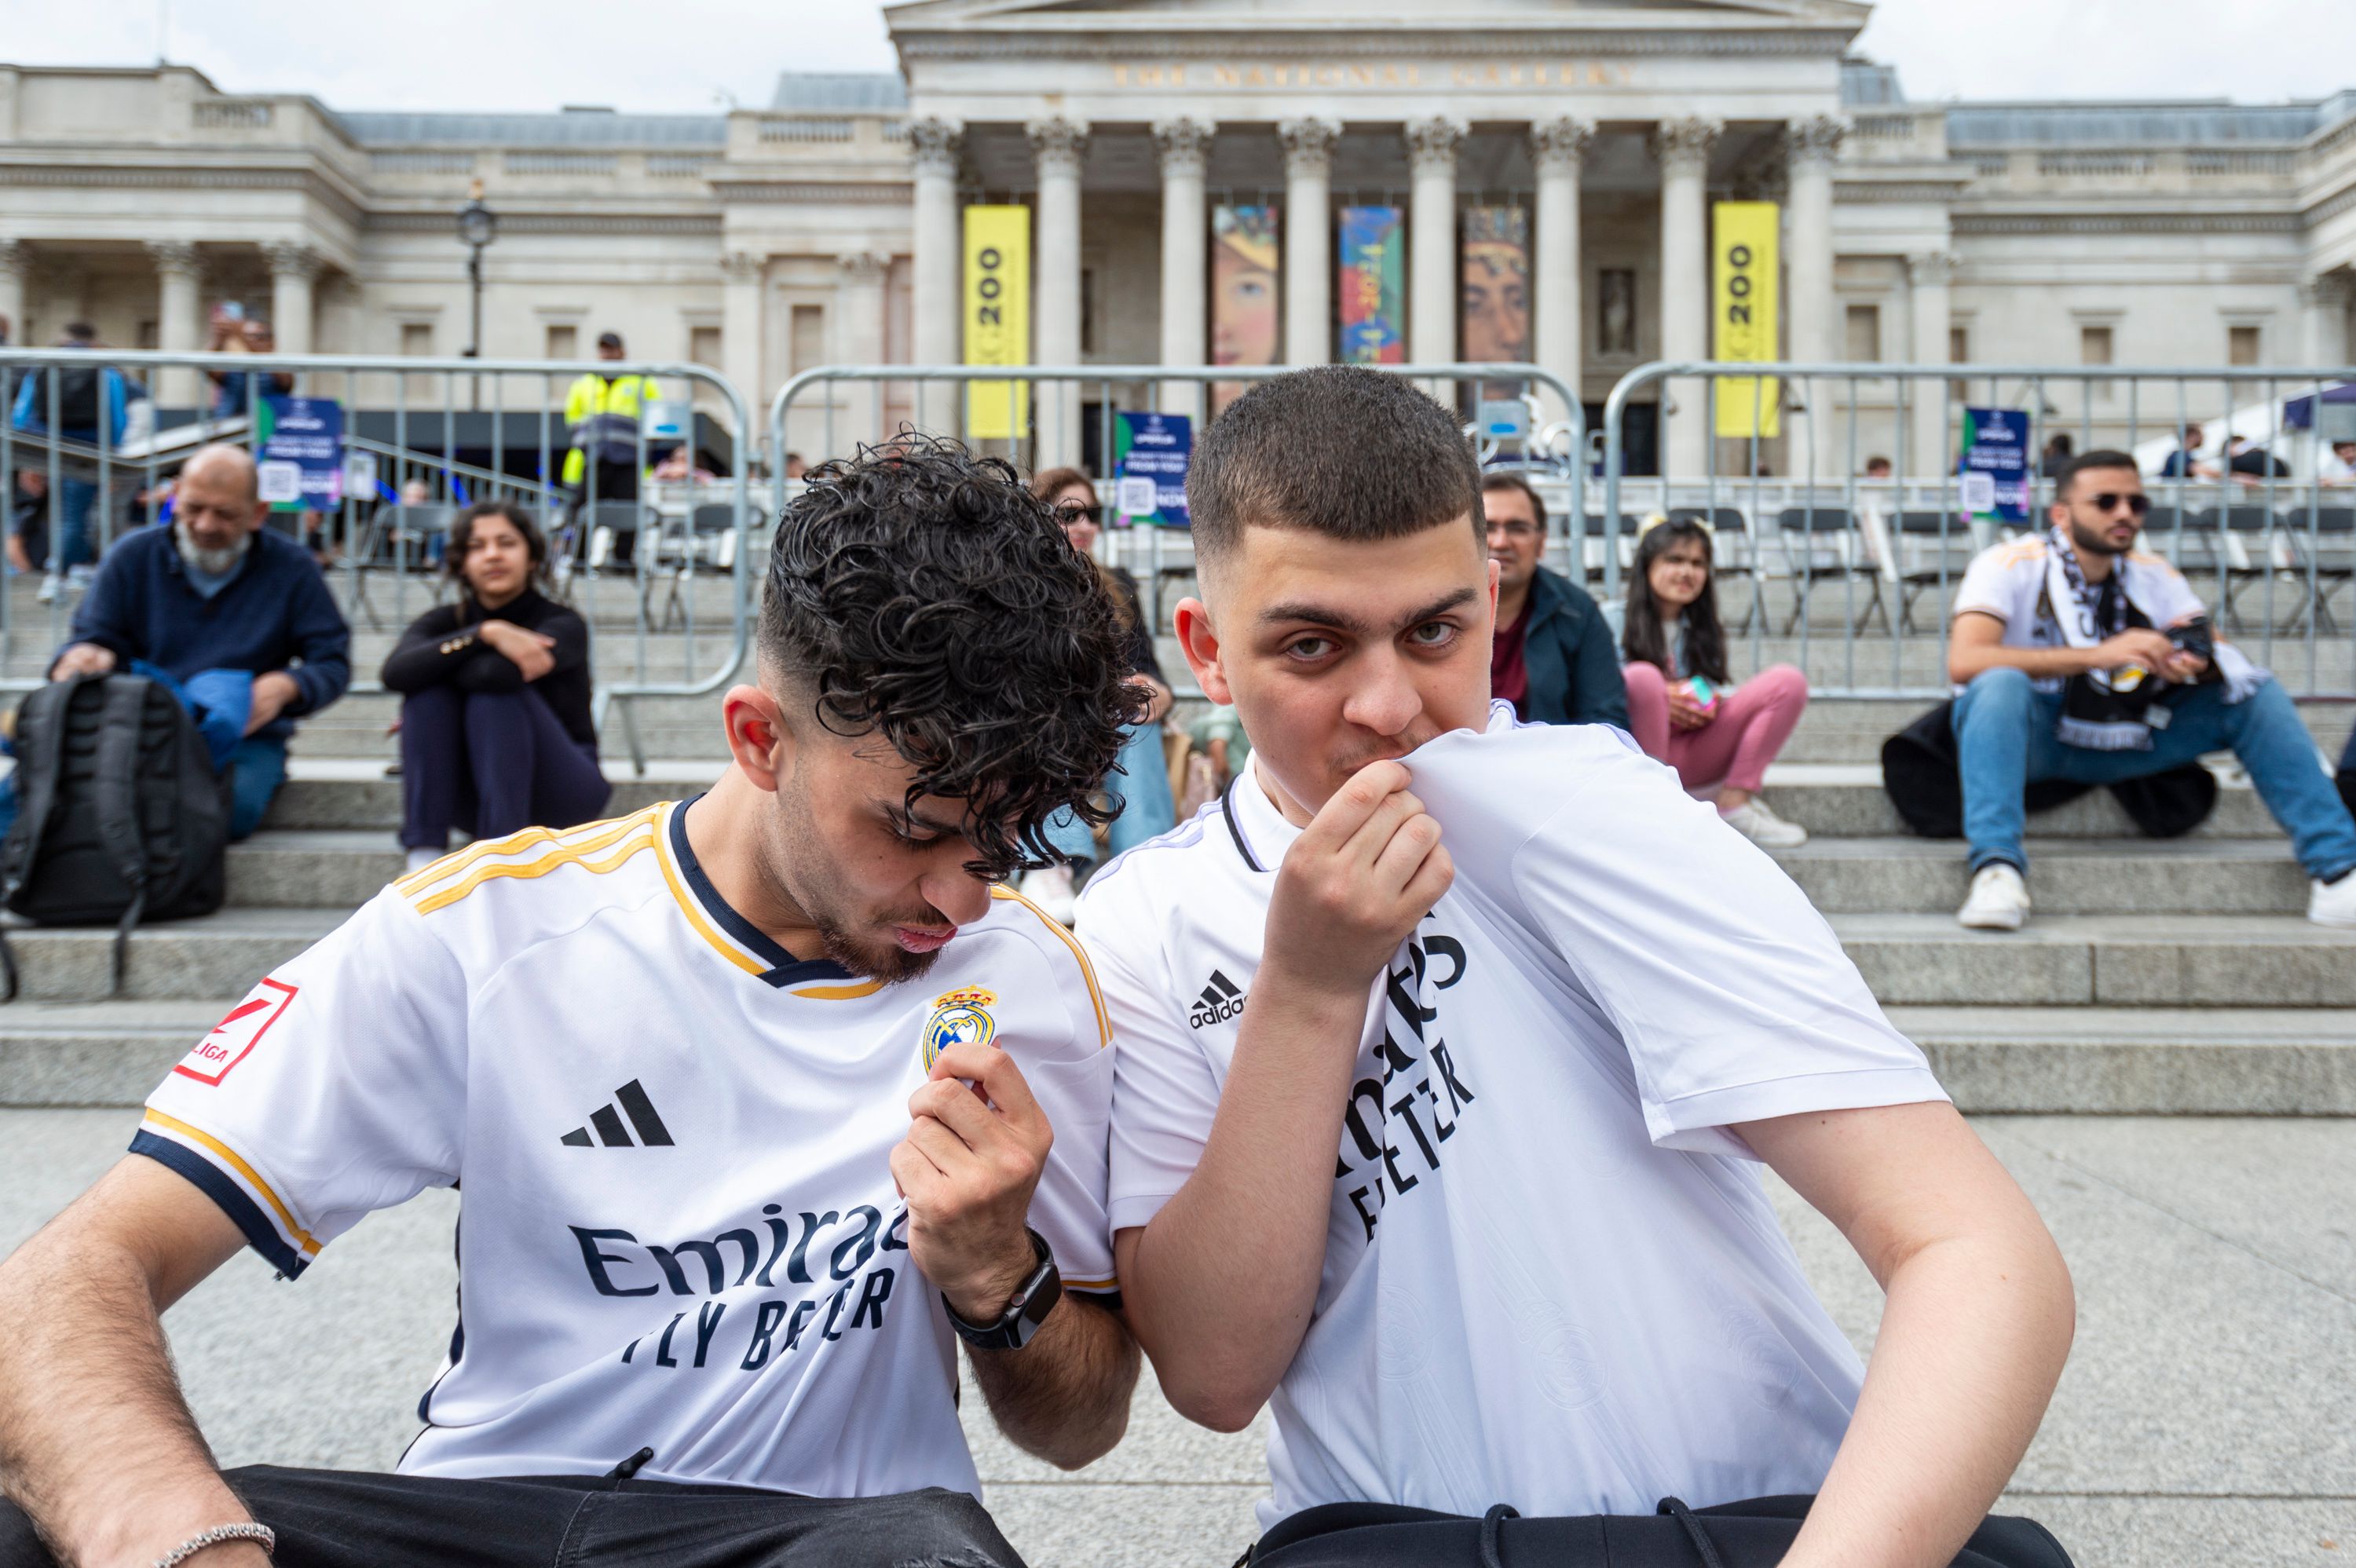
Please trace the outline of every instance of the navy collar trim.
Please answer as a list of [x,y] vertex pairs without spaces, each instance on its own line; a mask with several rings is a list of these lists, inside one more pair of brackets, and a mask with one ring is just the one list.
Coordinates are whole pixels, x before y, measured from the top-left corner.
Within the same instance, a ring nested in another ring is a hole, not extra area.
[[693,853],[685,827],[687,811],[704,796],[701,794],[680,804],[671,813],[669,827],[670,848],[688,888],[711,919],[734,939],[770,966],[756,977],[772,987],[853,979],[850,973],[830,959],[802,960],[796,957],[727,903],[717,891]]

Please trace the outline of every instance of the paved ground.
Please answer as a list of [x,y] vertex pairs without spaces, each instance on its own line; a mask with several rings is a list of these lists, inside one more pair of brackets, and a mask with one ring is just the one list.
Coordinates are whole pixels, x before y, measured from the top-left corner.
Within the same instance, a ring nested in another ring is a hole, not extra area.
[[[1987,1118],[1976,1124],[2047,1214],[2077,1275],[2082,1324],[2072,1363],[2008,1507],[2045,1519],[2085,1568],[2261,1567],[2356,1563],[2356,1120]],[[226,1465],[257,1460],[387,1467],[412,1432],[415,1395],[438,1365],[452,1310],[451,1195],[436,1192],[363,1226],[324,1255],[299,1287],[281,1285],[249,1254],[177,1308],[168,1322],[192,1403]],[[1063,1477],[975,1430],[990,1505],[1036,1568],[1190,1563],[1224,1568],[1250,1539],[1263,1433],[1220,1436],[1183,1423],[1148,1389],[1122,1447],[1079,1476]],[[4,1111],[0,1136],[13,1179],[0,1189],[0,1247],[10,1247],[107,1166],[127,1137],[132,1116],[121,1111]],[[1862,1348],[1870,1348],[1879,1294],[1835,1233],[1783,1192],[1785,1220],[1833,1313]]]

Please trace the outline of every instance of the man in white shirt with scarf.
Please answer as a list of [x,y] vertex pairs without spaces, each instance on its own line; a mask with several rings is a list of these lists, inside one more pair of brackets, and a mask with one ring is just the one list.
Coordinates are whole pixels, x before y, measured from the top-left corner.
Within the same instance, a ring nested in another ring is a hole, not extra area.
[[2288,696],[2272,676],[2211,634],[2202,603],[2165,559],[2135,549],[2150,507],[2135,459],[2116,451],[2092,451],[2071,461],[2059,474],[2048,533],[1997,545],[1974,560],[1958,592],[1949,648],[1949,674],[1960,689],[1953,712],[1974,881],[1957,919],[1968,928],[2019,929],[2030,907],[2023,839],[2025,785],[2051,778],[2102,785],[2160,773],[2226,748],[2235,752],[2313,883],[2308,918],[2322,925],[2356,926],[2356,829]]

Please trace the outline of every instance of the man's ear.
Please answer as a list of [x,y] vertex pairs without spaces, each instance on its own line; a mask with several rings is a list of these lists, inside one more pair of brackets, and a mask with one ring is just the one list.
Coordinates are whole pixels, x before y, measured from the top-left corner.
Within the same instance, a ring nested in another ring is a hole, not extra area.
[[1191,596],[1181,600],[1173,612],[1173,630],[1182,651],[1204,694],[1215,703],[1230,707],[1234,700],[1224,667],[1221,644],[1206,605],[1200,599]]
[[723,699],[723,729],[734,764],[749,780],[765,792],[775,793],[791,761],[793,742],[777,699],[759,685],[741,684],[732,688]]

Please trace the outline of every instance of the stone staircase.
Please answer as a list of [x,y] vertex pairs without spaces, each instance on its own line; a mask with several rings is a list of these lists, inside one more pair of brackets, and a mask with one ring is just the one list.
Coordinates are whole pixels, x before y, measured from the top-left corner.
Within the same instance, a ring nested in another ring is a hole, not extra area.
[[[2248,784],[2228,769],[2216,814],[2196,835],[2169,843],[2141,839],[2105,794],[2031,819],[2035,919],[2020,933],[1966,933],[1952,918],[1966,889],[1961,846],[1908,837],[1879,784],[1878,741],[1915,710],[1909,704],[1817,703],[1769,781],[1769,799],[1815,837],[1782,860],[1827,919],[1899,1026],[1922,1044],[1957,1100],[1972,1111],[2356,1115],[2356,933],[2326,932],[2302,919],[2308,885]],[[305,729],[289,783],[260,835],[230,851],[228,905],[213,917],[143,929],[133,939],[123,995],[107,997],[111,932],[11,928],[24,987],[19,1001],[0,1008],[0,1106],[136,1104],[185,1048],[260,976],[325,933],[398,871],[399,782],[384,776],[392,699],[352,698]],[[615,763],[614,814],[697,791],[721,771],[714,700],[702,699],[647,699],[637,714],[652,762],[644,779]],[[2336,754],[2343,719],[2337,710],[2313,712],[2319,741]]]

